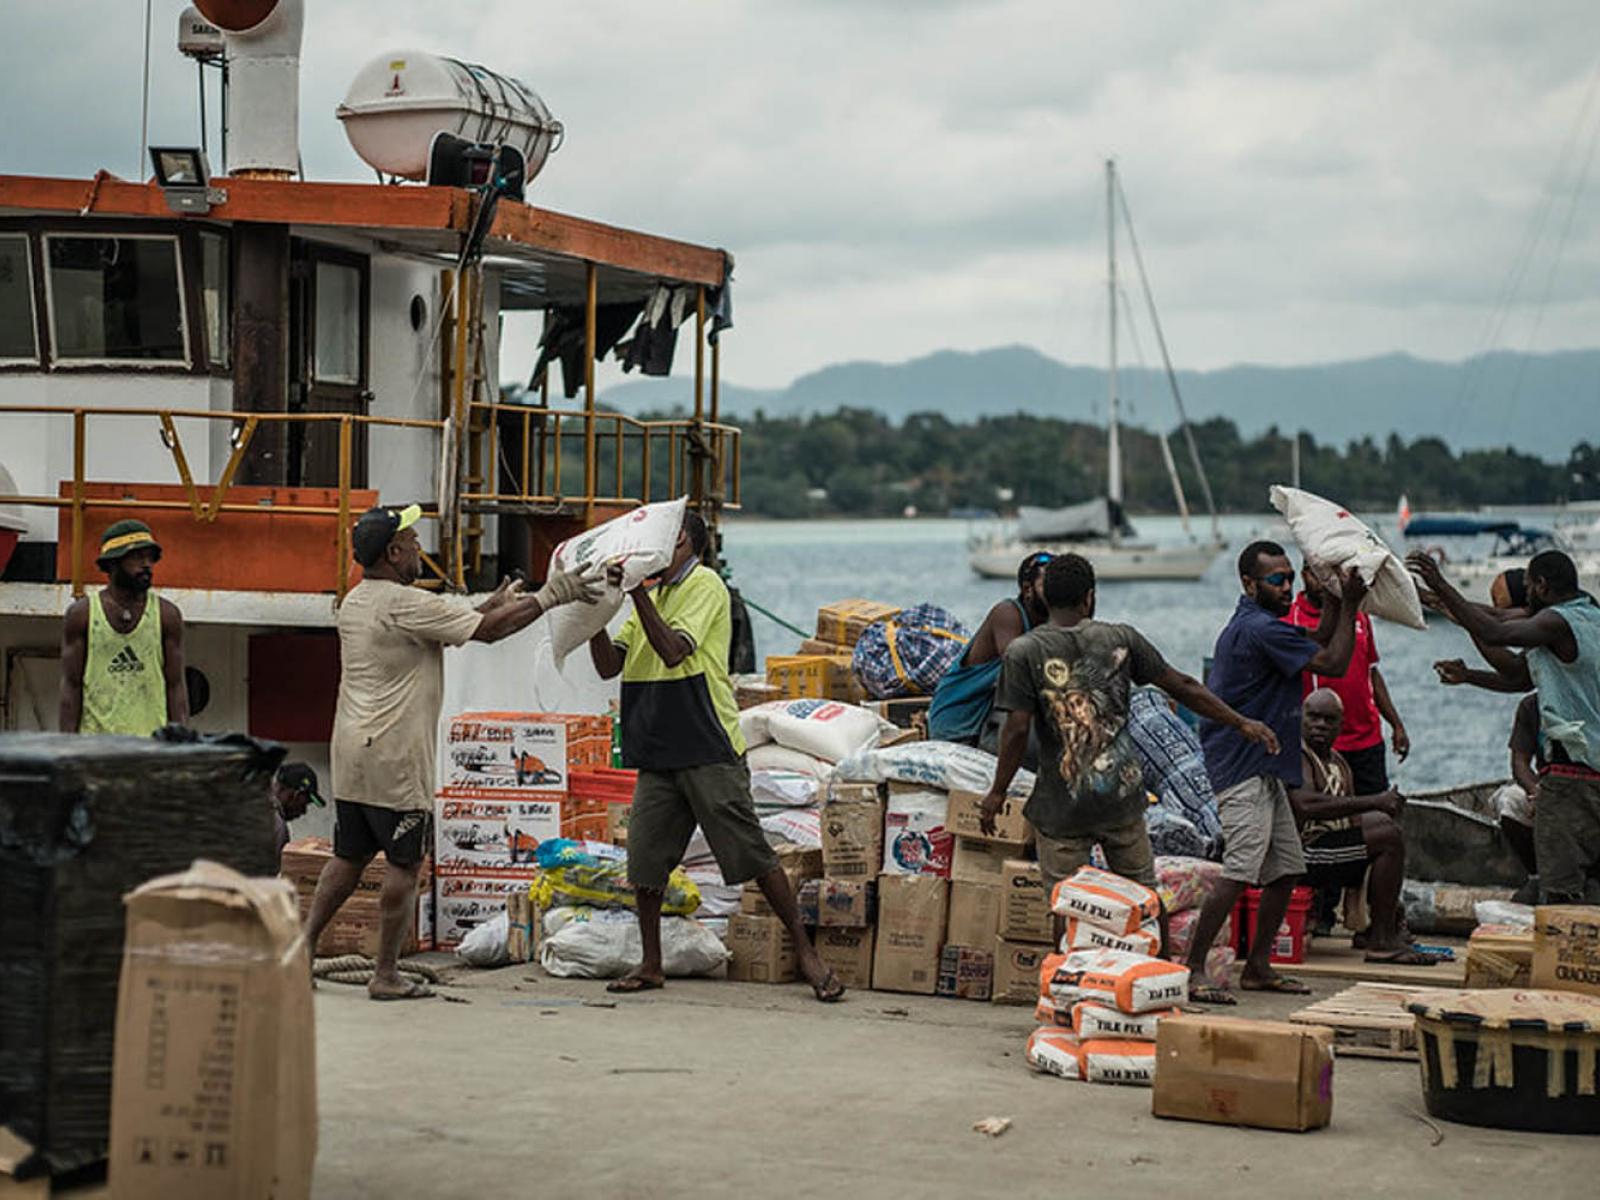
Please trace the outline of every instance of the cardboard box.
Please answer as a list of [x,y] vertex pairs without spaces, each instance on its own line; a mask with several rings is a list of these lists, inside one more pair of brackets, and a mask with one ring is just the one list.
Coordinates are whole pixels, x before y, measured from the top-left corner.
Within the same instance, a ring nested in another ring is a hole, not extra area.
[[632,803],[611,802],[607,806],[607,830],[605,840],[615,845],[626,847],[627,843],[628,827],[631,821]]
[[946,943],[960,946],[985,948],[986,953],[997,938],[999,929],[1000,889],[999,884],[979,883],[954,879],[951,884]]
[[1005,864],[1008,860],[1020,859],[1025,847],[1019,844],[956,837],[953,847],[951,866],[951,879],[1000,885]]
[[1542,904],[1535,911],[1534,948],[1531,969],[1531,983],[1534,988],[1548,988],[1600,995],[1600,907],[1576,905],[1551,906]]
[[435,947],[440,950],[453,950],[473,927],[507,911],[507,897],[519,892],[528,893],[532,876],[519,874],[480,874],[440,874],[435,881]]
[[1465,966],[1464,986],[1468,988],[1531,988],[1531,972],[1535,949],[1535,932],[1531,929],[1516,929],[1500,926],[1482,925],[1469,938]]
[[817,614],[816,637],[820,641],[853,648],[866,628],[875,623],[898,615],[901,610],[895,606],[864,599],[847,599],[821,607]]
[[1021,845],[1029,840],[1030,828],[1022,813],[1026,799],[1009,796],[995,816],[996,827],[993,834],[983,833],[981,826],[981,807],[985,794],[952,789],[949,794],[949,803],[946,826],[951,833],[959,837]]
[[833,779],[828,781],[825,803],[883,803],[883,785],[871,782],[850,782]]
[[876,797],[875,784],[871,801],[842,798],[829,800],[821,809],[821,830],[824,873],[827,877],[873,879],[879,872],[883,855],[884,821],[884,804]]
[[885,813],[883,872],[890,873],[934,875],[949,879],[954,839],[947,826],[948,795],[943,791],[918,784],[890,782],[889,798]]
[[[319,958],[353,954],[375,957],[380,931],[379,915],[381,891],[388,867],[384,856],[380,851],[362,872],[355,889],[324,930],[314,951]],[[282,852],[280,874],[294,887],[302,923],[308,919],[317,884],[323,868],[333,856],[328,839],[309,837],[290,842]],[[419,872],[416,909],[412,932],[401,947],[402,957],[435,948],[435,905],[432,864],[426,861]]]
[[1157,1041],[1157,1067],[1151,1108],[1154,1116],[1301,1132],[1325,1126],[1331,1121],[1334,1030],[1323,1027],[1225,1017],[1179,1015],[1159,1022]]
[[538,844],[562,837],[563,802],[553,799],[463,799],[441,796],[435,799],[434,860],[439,870],[466,873],[533,868]]
[[776,917],[751,915],[740,913],[729,918],[726,944],[731,956],[727,968],[727,978],[731,980],[764,983],[783,983],[793,981],[797,975],[795,946],[786,928]]
[[[820,877],[822,873],[822,857],[820,849],[786,845],[775,848],[779,866],[788,877],[791,890],[798,897],[804,882]],[[740,911],[746,915],[771,916],[776,915],[755,881],[743,885],[740,898]]]
[[508,792],[533,796],[568,793],[570,768],[581,765],[602,767],[610,764],[611,721],[609,717],[567,714],[478,712],[455,715],[448,723],[441,779],[445,793],[469,799]]
[[1002,869],[1000,911],[1000,936],[1011,942],[1054,943],[1054,919],[1038,863],[1014,859],[1005,861]]
[[777,690],[782,698],[812,698],[851,702],[865,698],[865,693],[853,671],[853,658],[847,649],[842,655],[819,655],[769,656],[766,660],[767,683]]
[[903,730],[909,730],[919,726],[925,729],[927,713],[931,702],[931,696],[909,696],[866,702],[863,706]]
[[814,939],[815,948],[824,965],[833,970],[846,989],[871,989],[876,930],[872,928],[846,928],[825,926],[817,929]]
[[937,995],[965,1000],[986,1001],[991,1000],[994,977],[995,956],[992,951],[969,946],[948,944],[942,948],[936,990]]
[[218,864],[198,861],[187,872],[152,879],[127,896],[126,940],[117,1007],[110,1132],[110,1194],[118,1200],[207,1200],[235,1196],[302,1200],[310,1195],[318,1131],[314,1020],[310,974],[296,946],[301,930],[293,889],[286,879],[251,879]]
[[948,881],[935,876],[882,875],[879,879],[879,917],[873,969],[874,989],[931,995],[935,993],[948,904]]
[[782,690],[763,680],[744,679],[736,685],[735,696],[738,709],[743,710],[765,703],[783,699]]
[[995,940],[994,973],[992,1000],[994,1004],[1036,1005],[1040,996],[1040,972],[1044,959],[1052,950],[1048,945],[1014,942],[1001,938]]
[[877,914],[876,880],[847,880],[824,878],[805,881],[799,892],[799,907],[802,921],[808,925],[818,927],[863,928],[874,925]]

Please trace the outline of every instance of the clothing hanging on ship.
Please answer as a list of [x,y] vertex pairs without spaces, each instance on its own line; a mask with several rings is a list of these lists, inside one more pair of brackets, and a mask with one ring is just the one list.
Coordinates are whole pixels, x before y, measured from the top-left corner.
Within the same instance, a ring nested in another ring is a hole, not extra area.
[[[585,378],[585,306],[578,305],[547,308],[540,343],[540,354],[530,379],[529,390],[536,390],[540,375],[551,361],[560,361],[565,396],[569,399],[577,397]],[[595,359],[603,359],[626,333],[645,305],[639,301],[596,305]]]

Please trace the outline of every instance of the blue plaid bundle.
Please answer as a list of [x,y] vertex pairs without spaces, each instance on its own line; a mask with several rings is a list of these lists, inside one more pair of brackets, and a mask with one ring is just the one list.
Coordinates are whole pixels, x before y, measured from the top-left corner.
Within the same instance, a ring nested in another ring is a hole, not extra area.
[[923,604],[903,610],[897,617],[868,626],[854,648],[853,669],[869,696],[879,699],[931,694],[940,678],[962,654],[972,634],[953,614],[933,604]]

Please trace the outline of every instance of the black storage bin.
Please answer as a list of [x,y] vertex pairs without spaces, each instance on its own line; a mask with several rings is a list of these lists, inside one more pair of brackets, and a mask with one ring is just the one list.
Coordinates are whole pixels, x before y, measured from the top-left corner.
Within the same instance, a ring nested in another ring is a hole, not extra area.
[[106,1157],[115,1015],[123,942],[123,894],[152,877],[183,870],[196,858],[212,859],[252,876],[276,872],[276,846],[268,780],[284,750],[260,745],[169,744],[150,739],[42,734],[0,734],[0,1124],[35,1148],[18,1174],[63,1173]]

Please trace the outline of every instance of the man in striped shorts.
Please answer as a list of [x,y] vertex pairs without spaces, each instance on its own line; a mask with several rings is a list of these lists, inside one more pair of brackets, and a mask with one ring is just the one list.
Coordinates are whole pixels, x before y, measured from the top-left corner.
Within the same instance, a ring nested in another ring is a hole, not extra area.
[[1317,889],[1359,887],[1366,881],[1371,925],[1356,936],[1356,945],[1365,948],[1367,961],[1433,966],[1435,957],[1410,949],[1401,931],[1399,897],[1404,874],[1405,853],[1400,818],[1405,800],[1392,788],[1374,795],[1355,796],[1351,766],[1333,746],[1343,726],[1343,703],[1335,691],[1320,687],[1305,699],[1302,711],[1302,784],[1288,796],[1302,835],[1307,883]]

